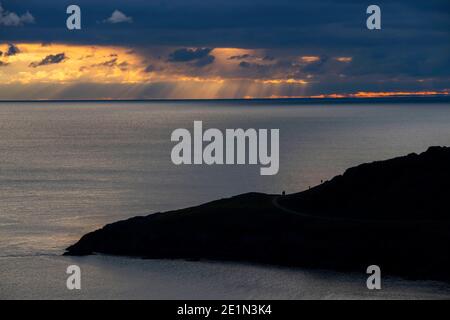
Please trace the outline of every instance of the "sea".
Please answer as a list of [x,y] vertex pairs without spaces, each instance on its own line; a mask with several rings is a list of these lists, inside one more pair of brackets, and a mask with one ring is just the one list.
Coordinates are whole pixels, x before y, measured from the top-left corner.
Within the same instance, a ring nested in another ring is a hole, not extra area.
[[[450,146],[450,99],[410,99],[382,100],[332,100],[144,101],[80,101],[0,102],[0,299],[300,299],[450,299],[450,287],[448,283],[427,280],[415,281],[383,274],[381,290],[371,291],[366,288],[367,271],[345,273],[328,270],[313,270],[253,264],[211,261],[149,260],[112,256],[63,257],[64,249],[75,242],[86,233],[118,220],[192,206],[247,192],[286,193],[299,192],[342,173],[348,168],[360,164],[424,151],[431,146]],[[262,176],[258,165],[174,165],[171,160],[171,151],[175,144],[171,139],[172,132],[181,127],[193,131],[194,121],[202,121],[204,129],[280,129],[280,172],[273,176]],[[82,290],[68,290],[66,269],[70,264],[81,267]]]

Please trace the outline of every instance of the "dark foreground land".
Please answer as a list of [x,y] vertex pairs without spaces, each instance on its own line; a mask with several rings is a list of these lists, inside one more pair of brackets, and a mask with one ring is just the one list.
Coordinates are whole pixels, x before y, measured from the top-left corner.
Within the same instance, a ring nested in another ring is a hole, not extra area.
[[341,270],[363,270],[373,264],[379,265],[384,272],[420,279],[450,279],[450,148],[433,147],[420,155],[414,154],[403,157],[361,165],[347,170],[344,174],[307,191],[285,196],[251,193],[216,201],[195,207],[174,211],[133,218],[108,225],[101,229],[83,236],[78,242],[67,249],[66,255],[87,255],[96,253],[153,258],[184,259],[208,259],[257,262],[283,265],[327,268]]

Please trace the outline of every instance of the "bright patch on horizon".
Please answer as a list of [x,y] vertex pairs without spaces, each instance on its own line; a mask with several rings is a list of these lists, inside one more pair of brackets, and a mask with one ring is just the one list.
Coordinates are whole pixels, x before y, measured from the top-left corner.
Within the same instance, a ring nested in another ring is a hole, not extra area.
[[265,84],[278,84],[276,85],[285,84],[290,84],[307,85],[308,83],[308,82],[302,79],[270,79],[268,80],[261,80],[260,82],[264,83]]
[[336,61],[347,63],[351,62],[354,59],[351,57],[338,57],[334,59],[338,60]]
[[319,56],[303,56],[300,58],[302,62],[308,63],[312,63],[317,62],[321,59],[320,58]]

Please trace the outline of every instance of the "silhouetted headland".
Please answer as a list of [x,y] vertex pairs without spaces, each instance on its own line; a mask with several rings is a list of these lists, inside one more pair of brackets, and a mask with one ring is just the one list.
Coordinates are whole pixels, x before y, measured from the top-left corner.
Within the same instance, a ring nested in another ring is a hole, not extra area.
[[97,253],[160,259],[205,259],[255,262],[294,266],[325,268],[340,270],[363,270],[373,264],[379,265],[383,272],[424,279],[450,279],[450,147],[431,147],[426,152],[362,165],[349,169],[345,173],[306,191],[285,196],[250,193],[185,209],[133,218],[108,225],[101,229],[83,236],[78,242],[67,249],[66,255],[88,255]]

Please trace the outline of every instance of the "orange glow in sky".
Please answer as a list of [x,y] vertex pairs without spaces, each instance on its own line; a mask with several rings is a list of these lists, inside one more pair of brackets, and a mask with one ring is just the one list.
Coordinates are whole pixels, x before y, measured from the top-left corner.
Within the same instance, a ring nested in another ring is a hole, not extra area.
[[[231,48],[216,48],[209,53],[214,56],[214,62],[200,67],[191,62],[181,63],[168,61],[167,57],[175,48],[168,48],[161,53],[153,55],[136,51],[126,47],[58,44],[43,45],[36,43],[17,43],[20,53],[0,56],[0,100],[67,99],[189,99],[288,98],[341,98],[346,97],[365,98],[382,97],[448,95],[448,91],[390,92],[372,92],[338,93],[307,95],[308,89],[324,80],[307,73],[291,75],[289,69],[277,69],[277,62],[266,56],[264,50]],[[298,63],[309,65],[322,60],[319,55],[294,56]],[[353,57],[342,56],[332,58],[344,65],[352,63]],[[7,52],[8,44],[0,44],[0,51]],[[158,88],[148,93],[149,87],[156,84]],[[261,72],[261,70],[270,70],[270,72]]]

